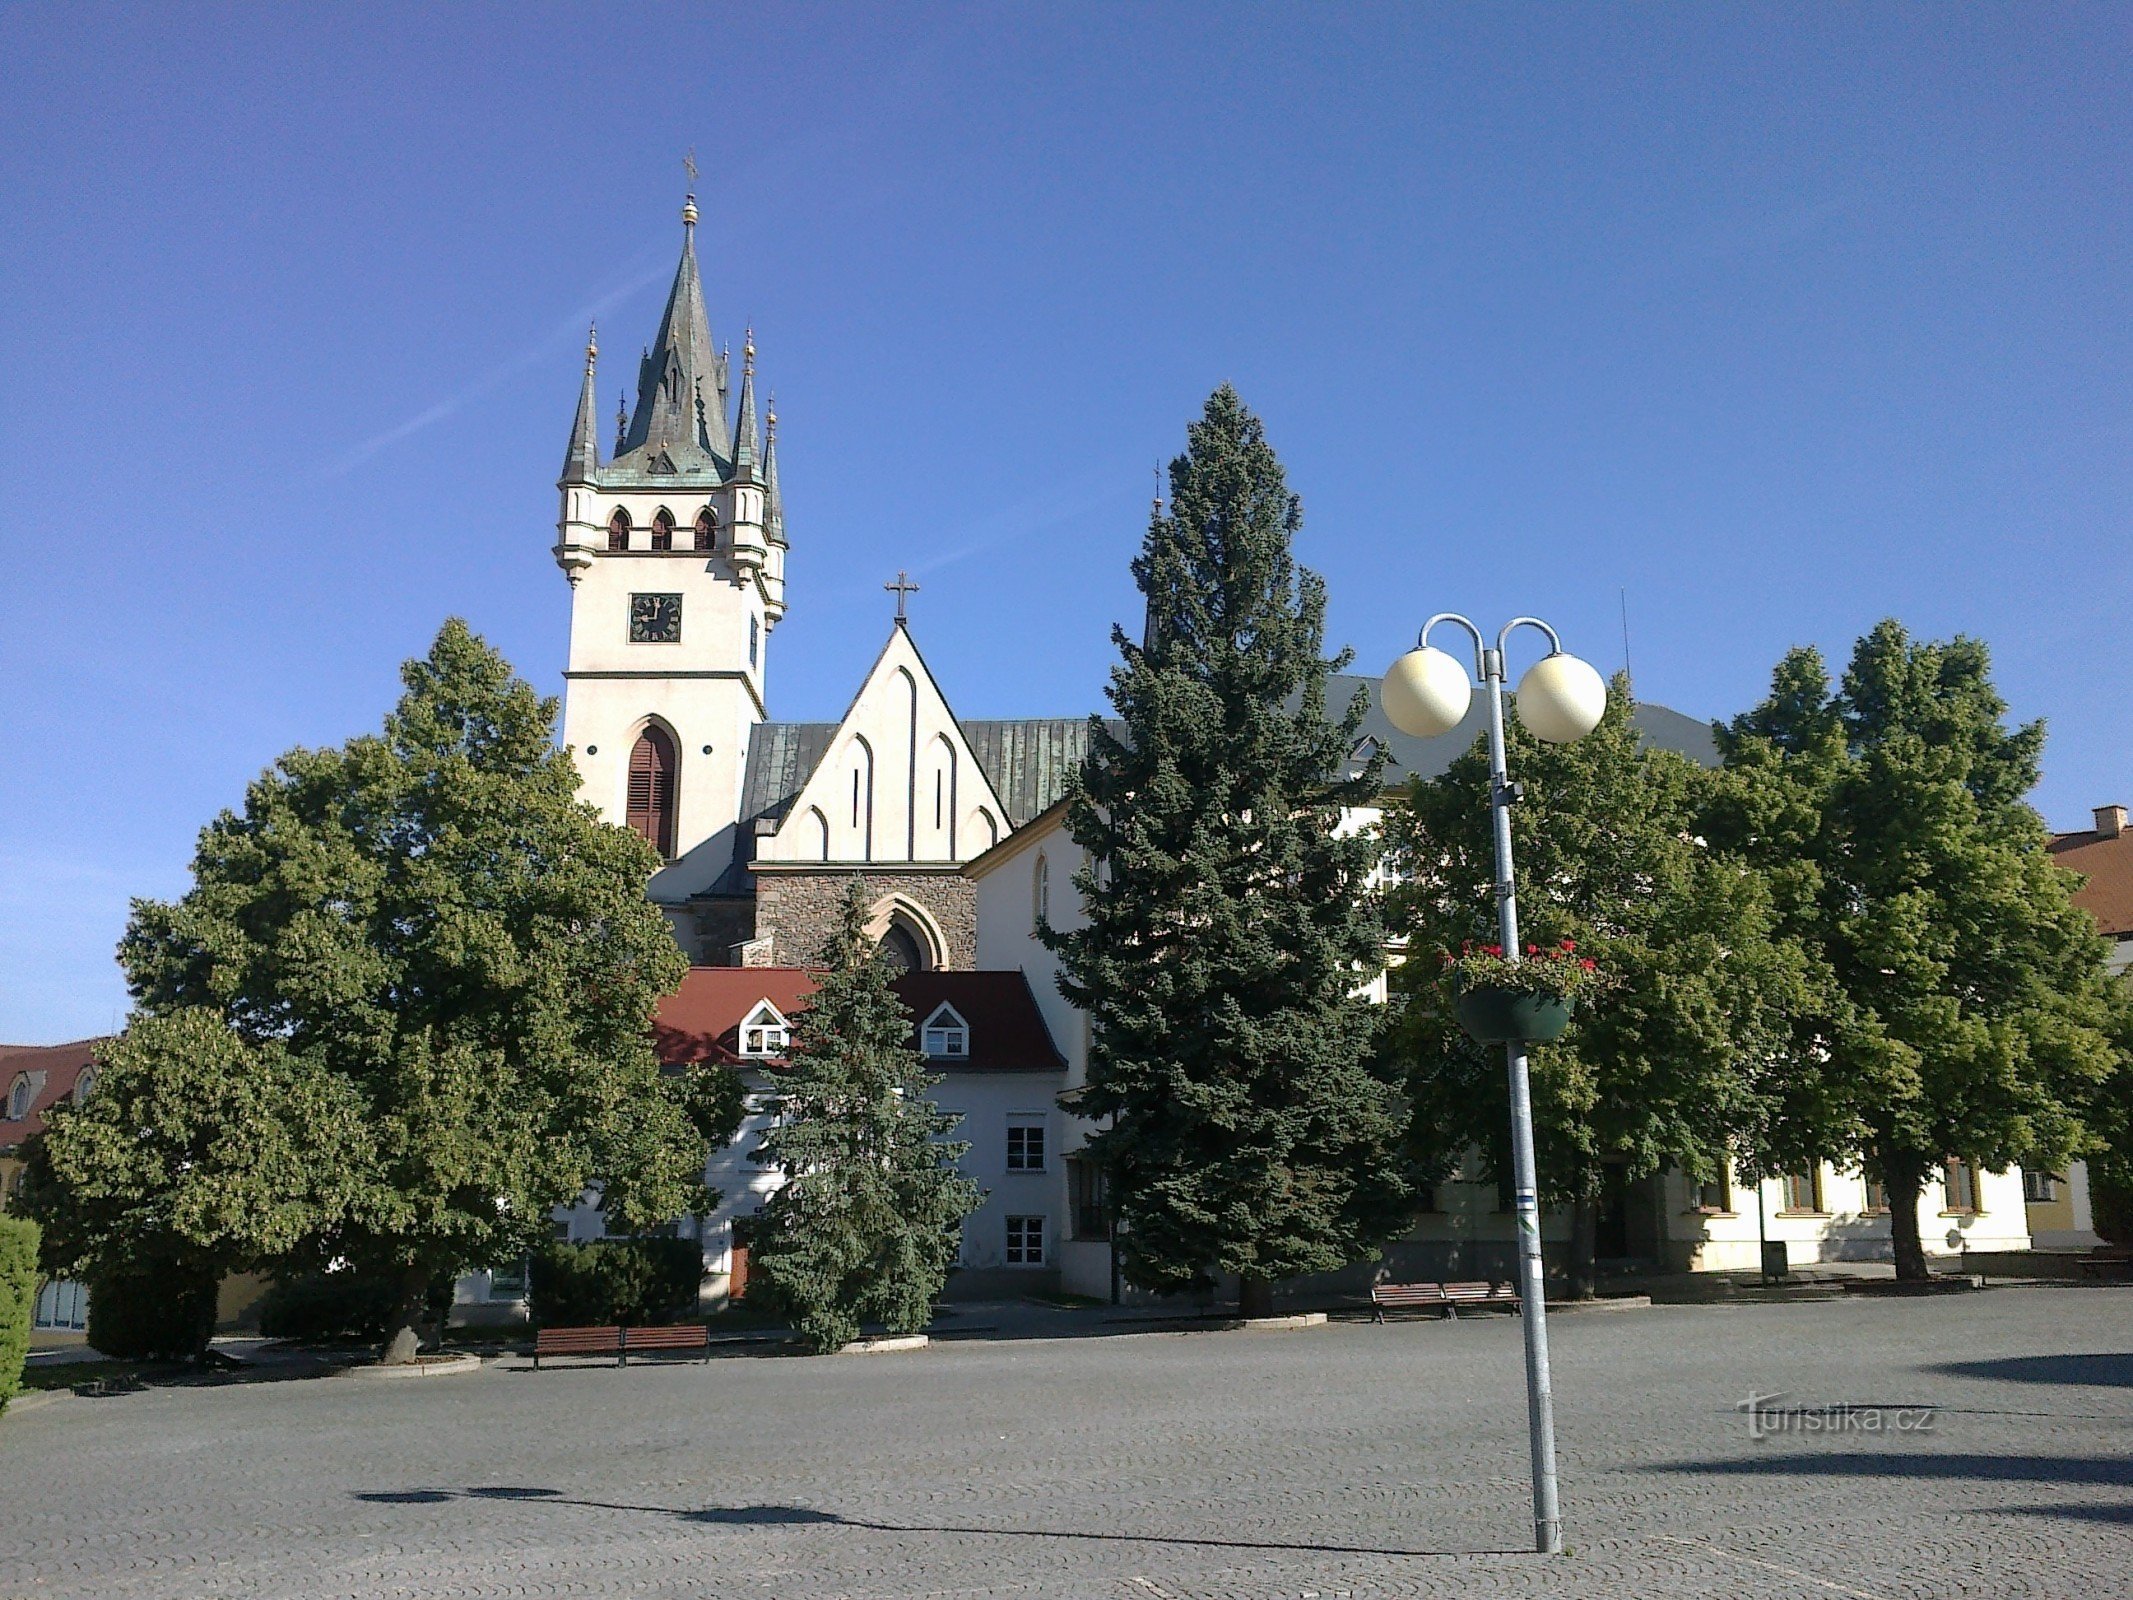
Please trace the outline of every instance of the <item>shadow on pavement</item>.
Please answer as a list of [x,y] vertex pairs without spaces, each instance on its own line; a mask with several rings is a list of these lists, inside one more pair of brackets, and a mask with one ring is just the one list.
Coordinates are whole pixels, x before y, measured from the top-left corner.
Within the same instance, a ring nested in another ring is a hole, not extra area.
[[831,1526],[885,1533],[1106,1542],[1153,1546],[1409,1558],[1446,1558],[1532,1555],[1532,1551],[1495,1548],[1440,1550],[1120,1532],[915,1522],[899,1523],[853,1517],[799,1505],[763,1504],[685,1508],[610,1502],[566,1496],[560,1491],[546,1488],[477,1486],[454,1490],[429,1488],[353,1492],[356,1500],[377,1505],[425,1505],[460,1499],[525,1501],[668,1518],[701,1526]]
[[2024,1383],[2133,1388],[2133,1354],[2095,1353],[2012,1357],[1942,1363],[1923,1370],[1946,1375]]

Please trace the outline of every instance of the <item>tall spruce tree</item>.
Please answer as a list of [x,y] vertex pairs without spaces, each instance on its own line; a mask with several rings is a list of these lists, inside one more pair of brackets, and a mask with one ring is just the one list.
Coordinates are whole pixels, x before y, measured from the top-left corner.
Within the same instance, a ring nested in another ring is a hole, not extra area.
[[1833,689],[1815,651],[1795,650],[1777,668],[1770,697],[1722,731],[1721,748],[1736,782],[1736,810],[1721,824],[1727,846],[1761,861],[1776,888],[1782,922],[1833,972],[1842,999],[1817,1027],[1829,1054],[1818,1080],[1856,1130],[1852,1144],[1823,1154],[1858,1161],[1888,1192],[1898,1276],[1915,1280],[1927,1275],[1917,1206],[1926,1179],[1951,1157],[1993,1172],[2020,1161],[2053,1167],[2087,1145],[2090,1102],[2124,1060],[2111,1035],[2123,1026],[2093,921],[2068,898],[2076,880],[2050,859],[2042,822],[2023,799],[2037,781],[2043,724],[2007,729],[1984,645],[1972,639],[1920,643],[1891,620],[1860,640],[1841,683]]
[[1246,1315],[1266,1313],[1276,1279],[1352,1263],[1402,1228],[1408,1199],[1397,1094],[1370,1061],[1371,1009],[1355,992],[1383,965],[1381,930],[1368,882],[1377,854],[1373,838],[1339,832],[1344,808],[1376,801],[1382,760],[1350,772],[1366,700],[1327,717],[1326,680],[1349,659],[1323,657],[1324,584],[1291,556],[1301,510],[1257,421],[1227,385],[1213,394],[1170,470],[1171,514],[1155,514],[1133,569],[1148,615],[1143,642],[1113,630],[1121,658],[1108,692],[1123,728],[1092,718],[1089,755],[1072,786],[1065,826],[1095,864],[1076,878],[1087,921],[1074,931],[1039,930],[1062,961],[1061,991],[1091,1018],[1089,1075],[1078,1109],[1105,1124],[1088,1142],[1109,1183],[1124,1276],[1141,1287],[1173,1291],[1237,1273]]
[[[1827,981],[1803,949],[1781,936],[1767,887],[1753,866],[1710,849],[1702,831],[1716,776],[1639,736],[1626,678],[1617,677],[1601,724],[1574,744],[1542,743],[1509,718],[1506,755],[1523,794],[1511,811],[1523,935],[1542,947],[1569,938],[1610,985],[1581,1006],[1569,1034],[1530,1053],[1540,1198],[1572,1212],[1571,1287],[1579,1295],[1594,1289],[1597,1215],[1609,1177],[1625,1185],[1678,1167],[1699,1182],[1718,1178],[1734,1160],[1762,1169],[1800,1133],[1798,1109],[1811,1103],[1798,1081],[1791,1019],[1827,999]],[[1443,955],[1497,938],[1489,769],[1479,744],[1433,780],[1418,780],[1387,819],[1389,850],[1398,871],[1388,921],[1408,939],[1408,960],[1392,971],[1384,1050],[1409,1076],[1417,1156],[1441,1180],[1479,1150],[1488,1176],[1510,1181],[1508,1090],[1501,1048],[1476,1045],[1458,1029],[1443,971]],[[1790,1122],[1771,1108],[1782,1094],[1796,1110]]]
[[913,1019],[891,987],[891,972],[869,936],[862,888],[856,879],[848,888],[837,933],[823,955],[828,971],[793,1028],[789,1058],[776,1083],[776,1119],[755,1155],[785,1178],[759,1214],[750,1268],[790,1316],[803,1343],[817,1353],[836,1350],[874,1321],[893,1334],[917,1332],[927,1324],[957,1253],[958,1224],[983,1201],[982,1191],[954,1168],[968,1144],[946,1140],[961,1118],[940,1108],[929,1092],[937,1082],[912,1044]]
[[615,1228],[645,1227],[709,1206],[702,1180],[708,1144],[730,1140],[741,1114],[737,1085],[664,1077],[650,1041],[657,1002],[680,982],[687,964],[643,887],[658,860],[641,839],[578,802],[575,763],[551,741],[556,705],[513,676],[504,660],[455,618],[402,674],[406,690],[381,732],[333,749],[292,751],[249,787],[243,814],[223,813],[202,832],[189,891],[172,904],[138,900],[120,952],[137,1008],[123,1036],[104,1053],[98,1094],[54,1119],[41,1155],[37,1202],[77,1263],[122,1268],[140,1240],[219,1270],[319,1266],[338,1260],[399,1286],[400,1309],[385,1359],[413,1359],[424,1292],[434,1276],[492,1265],[548,1237],[551,1211],[598,1185]]

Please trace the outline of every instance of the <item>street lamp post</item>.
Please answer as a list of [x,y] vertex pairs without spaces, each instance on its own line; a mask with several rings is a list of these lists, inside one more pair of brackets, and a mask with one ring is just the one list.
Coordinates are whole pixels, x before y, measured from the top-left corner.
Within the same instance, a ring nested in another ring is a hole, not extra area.
[[[1479,627],[1461,614],[1433,615],[1421,629],[1417,648],[1397,660],[1384,678],[1379,702],[1390,720],[1403,732],[1425,738],[1447,733],[1463,720],[1471,702],[1472,680],[1454,657],[1429,645],[1429,632],[1440,622],[1457,624],[1473,638],[1477,670],[1487,690],[1492,813],[1500,942],[1507,962],[1521,960],[1509,809],[1520,793],[1507,776],[1503,708],[1505,647],[1512,631],[1529,626],[1547,635],[1551,651],[1522,677],[1516,696],[1523,726],[1545,741],[1567,743],[1582,737],[1598,724],[1606,705],[1606,687],[1592,666],[1564,652],[1554,628],[1536,618],[1518,617],[1505,625],[1491,649]],[[1527,1386],[1535,1542],[1540,1553],[1557,1553],[1561,1546],[1544,1284],[1527,1048],[1522,1041],[1506,1044],[1511,1111],[1514,1189]]]

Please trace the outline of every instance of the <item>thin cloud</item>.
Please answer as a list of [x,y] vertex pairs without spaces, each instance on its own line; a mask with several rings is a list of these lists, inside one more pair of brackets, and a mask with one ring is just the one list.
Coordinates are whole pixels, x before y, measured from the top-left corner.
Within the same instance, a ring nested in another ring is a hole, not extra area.
[[560,351],[576,340],[591,321],[604,315],[669,274],[672,268],[648,256],[639,259],[647,264],[626,282],[597,296],[558,321],[541,338],[456,391],[391,428],[359,443],[325,469],[324,477],[340,477],[387,448],[454,415],[521,372],[554,359]]

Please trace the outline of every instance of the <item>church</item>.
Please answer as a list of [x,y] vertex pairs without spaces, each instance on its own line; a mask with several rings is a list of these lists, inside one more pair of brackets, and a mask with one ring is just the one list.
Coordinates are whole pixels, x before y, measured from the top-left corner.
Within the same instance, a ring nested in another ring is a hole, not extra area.
[[[770,720],[769,641],[785,611],[788,532],[779,478],[775,410],[758,411],[754,332],[744,334],[738,375],[712,334],[696,252],[697,204],[688,198],[674,284],[603,459],[591,341],[563,466],[555,558],[571,588],[564,731],[590,800],[607,819],[640,832],[664,862],[648,886],[694,968],[659,1020],[668,1062],[724,1061],[762,1093],[852,879],[864,882],[876,938],[914,1011],[913,1041],[941,1076],[935,1097],[965,1118],[966,1169],[989,1199],[964,1225],[962,1291],[1048,1286],[1093,1295],[1117,1294],[1100,1176],[1075,1158],[1087,1130],[1058,1101],[1086,1080],[1088,1021],[1058,993],[1056,962],[1035,936],[1038,921],[1078,926],[1073,874],[1085,862],[1064,826],[1066,785],[1087,751],[1087,717],[959,720],[912,637],[899,573],[896,617],[842,718],[835,723]],[[1621,1183],[1603,1202],[1602,1256],[1679,1270],[1751,1268],[1762,1236],[1787,1241],[1796,1261],[1887,1256],[1890,1220],[1861,1176],[1828,1166],[1761,1183],[1692,1185],[1678,1172]],[[1509,1275],[1513,1218],[1493,1184],[1450,1182],[1389,1258],[1416,1275]],[[1950,1166],[1923,1198],[1929,1252],[2028,1248],[2022,1176]],[[760,1115],[710,1165],[721,1208],[693,1223],[714,1288],[744,1277],[747,1222],[774,1179],[746,1160],[762,1128]],[[1359,688],[1371,701],[1355,760],[1383,749],[1389,788],[1436,775],[1475,741],[1483,707],[1450,733],[1422,741],[1396,731],[1377,704],[1377,679],[1355,676],[1331,681],[1327,703],[1344,707]],[[1661,706],[1640,703],[1633,716],[1645,739],[1705,764],[1717,760],[1709,726]],[[582,1205],[557,1222],[572,1238],[598,1234],[597,1210]],[[469,1283],[462,1298],[507,1299],[514,1285]],[[1365,806],[1343,826],[1373,827],[1382,808]],[[1568,1218],[1549,1216],[1543,1236],[1558,1247]]]
[[682,254],[655,338],[639,361],[633,403],[619,410],[612,451],[602,460],[595,390],[597,347],[591,343],[564,464],[555,558],[572,587],[564,734],[595,806],[651,841],[666,863],[649,889],[694,963],[709,966],[793,966],[813,961],[830,932],[848,880],[861,874],[875,894],[872,925],[887,955],[907,970],[970,968],[976,959],[975,894],[961,867],[1057,800],[1087,747],[1084,717],[960,722],[910,635],[900,574],[896,623],[839,723],[770,721],[767,686],[771,636],[784,613],[788,538],[778,472],[776,411],[758,415],[753,330],[744,337],[736,395],[729,350],[714,346],[696,253],[697,204],[684,204]]

